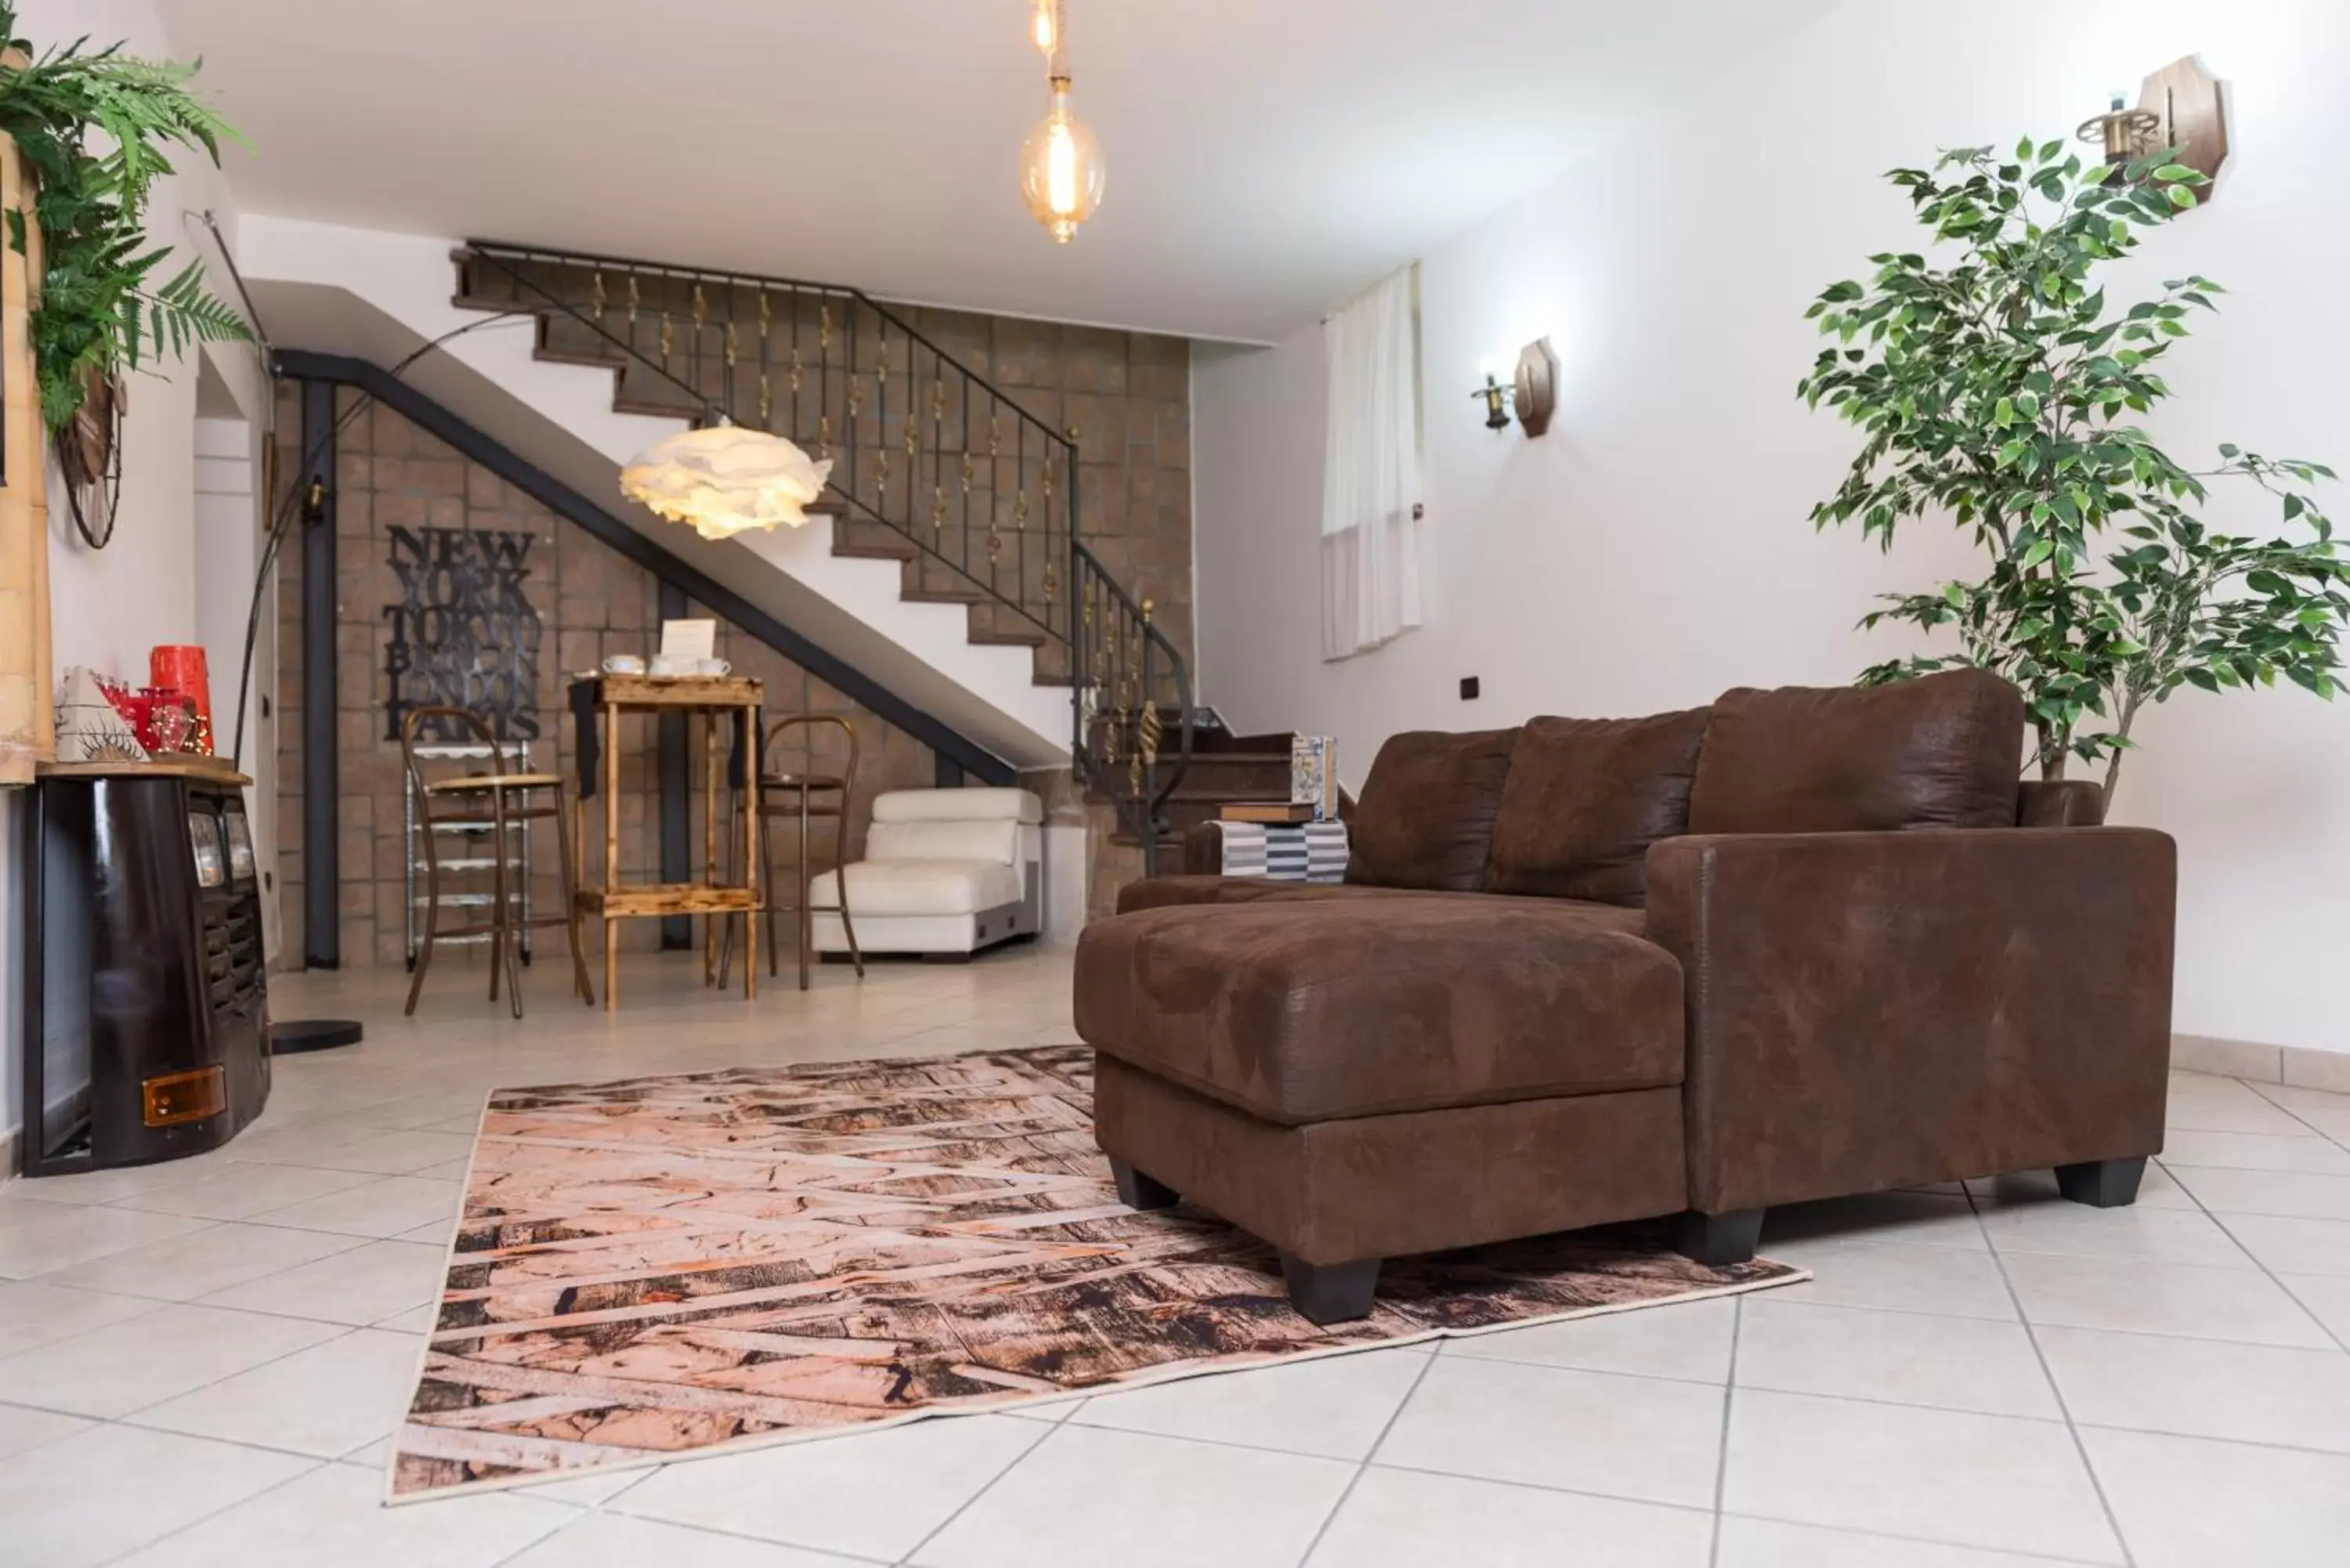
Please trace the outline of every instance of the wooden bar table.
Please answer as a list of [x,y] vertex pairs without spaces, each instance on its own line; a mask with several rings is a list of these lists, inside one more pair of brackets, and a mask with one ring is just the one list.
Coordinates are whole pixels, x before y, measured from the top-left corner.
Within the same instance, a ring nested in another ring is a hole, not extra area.
[[[605,921],[604,1006],[616,1011],[619,919],[705,916],[703,947],[705,983],[712,983],[716,971],[715,926],[725,915],[743,914],[747,940],[755,943],[759,898],[755,871],[759,864],[757,790],[750,786],[740,791],[743,853],[740,881],[720,882],[718,868],[722,802],[729,787],[721,721],[731,715],[740,720],[744,769],[755,774],[759,720],[764,684],[757,679],[728,676],[662,676],[601,673],[575,680],[573,711],[582,732],[577,738],[581,763],[589,763],[598,741],[588,731],[601,719],[600,791],[604,797],[603,874],[600,887],[589,887],[583,867],[576,877],[579,910]],[[700,882],[622,884],[619,877],[619,725],[622,713],[681,711],[702,716],[705,751],[703,876]],[[744,1000],[756,997],[755,964],[744,965]],[[585,855],[585,822],[574,840],[575,854]]]

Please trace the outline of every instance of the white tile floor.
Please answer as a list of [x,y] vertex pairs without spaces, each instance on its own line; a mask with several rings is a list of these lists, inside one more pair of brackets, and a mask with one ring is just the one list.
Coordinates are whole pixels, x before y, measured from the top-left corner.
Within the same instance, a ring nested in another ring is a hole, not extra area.
[[754,1007],[701,992],[692,960],[643,961],[617,1020],[562,1002],[557,974],[534,973],[521,1023],[490,1009],[460,962],[406,1022],[396,972],[289,978],[276,987],[279,1013],[358,1012],[369,1022],[364,1047],[283,1062],[270,1113],[225,1151],[172,1166],[0,1187],[0,1560],[14,1568],[224,1564],[428,1568],[830,1568],[869,1563],[959,1568],[1193,1565],[1335,1568],[1577,1563],[1578,1568],[2015,1568],[2069,1562],[2157,1568],[2340,1568],[2350,1543],[2350,1096],[2182,1075],[2174,1080],[2169,1147],[2135,1210],[2098,1212],[2062,1203],[2045,1174],[1774,1213],[1765,1245],[1817,1279],[1770,1293],[1201,1379],[1028,1412],[944,1420],[789,1448],[390,1510],[379,1506],[383,1444],[407,1393],[482,1093],[495,1085],[1067,1041],[1067,957],[1030,950],[959,969],[879,966],[864,984],[828,968],[811,994],[772,984]]

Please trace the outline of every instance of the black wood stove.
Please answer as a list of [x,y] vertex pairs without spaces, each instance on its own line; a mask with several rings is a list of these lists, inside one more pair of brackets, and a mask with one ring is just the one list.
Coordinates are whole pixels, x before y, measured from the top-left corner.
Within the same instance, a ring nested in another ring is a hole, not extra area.
[[268,1022],[257,861],[240,775],[216,763],[68,763],[41,769],[26,811],[25,946],[24,1174],[36,1177],[152,1162],[218,1147],[262,1112],[269,1089]]

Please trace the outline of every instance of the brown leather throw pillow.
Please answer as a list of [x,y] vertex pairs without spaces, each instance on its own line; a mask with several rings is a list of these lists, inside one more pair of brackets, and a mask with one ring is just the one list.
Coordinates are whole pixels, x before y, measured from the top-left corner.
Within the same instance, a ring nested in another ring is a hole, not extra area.
[[1487,891],[1640,906],[1645,903],[1645,855],[1649,843],[1687,832],[1690,803],[1709,710],[1698,709],[1632,719],[1536,718],[1520,732],[1495,826]]
[[2015,824],[2024,726],[2023,700],[2013,686],[1989,671],[1961,669],[1877,687],[1734,689],[1712,705],[1690,801],[1690,833],[1782,833],[2008,826]]
[[1478,891],[1483,885],[1494,823],[1510,768],[1516,729],[1471,732],[1417,732],[1396,734],[1382,746],[1372,764],[1350,827],[1350,857],[1346,880],[1367,885],[1433,890]]

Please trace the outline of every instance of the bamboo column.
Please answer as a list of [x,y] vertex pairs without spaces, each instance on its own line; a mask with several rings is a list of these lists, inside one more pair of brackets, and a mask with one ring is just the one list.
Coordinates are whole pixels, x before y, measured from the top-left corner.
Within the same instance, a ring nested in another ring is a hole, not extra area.
[[[33,195],[17,150],[11,139],[0,136],[0,209],[24,209],[27,234],[26,254],[0,244],[0,785],[29,784],[36,763],[55,758],[46,487],[47,445],[28,332],[28,313],[36,301],[41,268],[40,237],[31,215]],[[0,69],[22,65],[22,55],[0,56]]]

